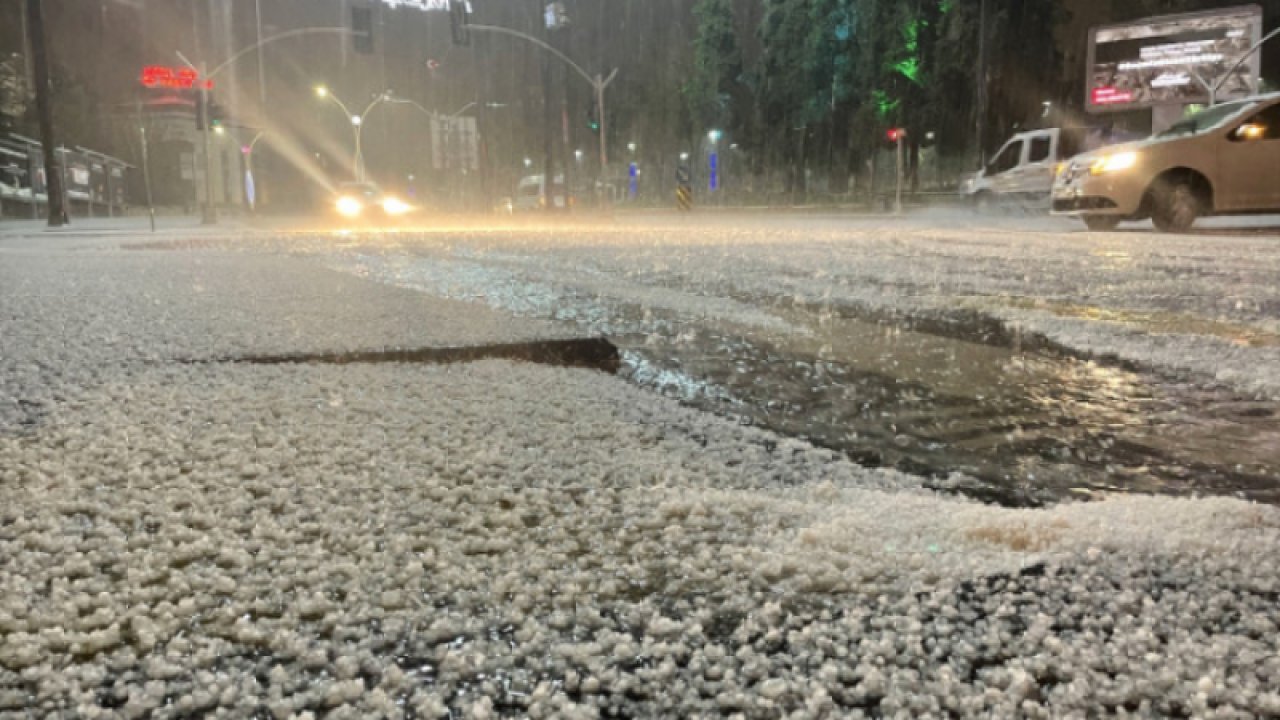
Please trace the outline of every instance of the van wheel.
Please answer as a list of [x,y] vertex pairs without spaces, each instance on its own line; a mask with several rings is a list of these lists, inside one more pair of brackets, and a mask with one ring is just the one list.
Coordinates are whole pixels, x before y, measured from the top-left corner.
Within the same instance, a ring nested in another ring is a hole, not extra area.
[[1120,216],[1114,215],[1085,215],[1082,218],[1087,228],[1091,231],[1097,232],[1110,231],[1116,229],[1121,221]]
[[975,212],[984,215],[992,214],[995,205],[991,193],[983,191],[976,194],[972,201],[972,206]]
[[1201,213],[1201,201],[1194,187],[1187,180],[1174,179],[1157,184],[1152,191],[1152,222],[1161,232],[1181,232],[1190,229]]

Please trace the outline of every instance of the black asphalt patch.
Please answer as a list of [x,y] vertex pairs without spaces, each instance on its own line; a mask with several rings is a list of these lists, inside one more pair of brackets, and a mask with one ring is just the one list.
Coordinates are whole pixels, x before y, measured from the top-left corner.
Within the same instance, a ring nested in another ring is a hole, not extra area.
[[184,360],[189,363],[214,362],[267,365],[308,364],[328,364],[337,365],[395,363],[418,364],[451,364],[472,362],[489,359],[500,359],[556,366],[593,369],[612,374],[621,368],[621,358],[617,347],[604,338],[577,338],[571,339],[455,347],[435,347],[412,349],[395,348],[381,350],[240,356],[207,360]]

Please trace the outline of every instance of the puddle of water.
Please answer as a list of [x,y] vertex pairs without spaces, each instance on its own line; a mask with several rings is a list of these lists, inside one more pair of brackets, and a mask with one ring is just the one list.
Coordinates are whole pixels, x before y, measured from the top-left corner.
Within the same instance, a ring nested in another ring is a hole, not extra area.
[[1280,336],[1259,328],[1194,316],[1168,312],[1148,312],[1112,309],[1066,303],[1050,302],[1029,298],[1010,298],[1005,302],[1009,306],[1022,309],[1041,310],[1063,317],[1121,323],[1135,326],[1151,334],[1189,334],[1216,337],[1244,347],[1271,347],[1280,346]]
[[954,472],[971,476],[978,484],[962,484],[959,491],[1006,504],[1032,504],[1101,492],[1150,492],[1176,494],[1227,494],[1280,503],[1280,420],[1271,404],[1145,372],[1103,365],[1057,353],[1043,343],[1021,342],[976,313],[943,319],[913,319],[906,325],[940,332],[909,330],[897,321],[870,321],[838,308],[757,299],[754,305],[779,317],[779,324],[743,323],[638,305],[612,296],[522,277],[517,268],[408,257],[363,257],[337,267],[447,297],[481,300],[503,310],[575,324],[586,334],[608,336],[621,350],[624,376],[698,407],[840,450],[865,465],[894,467],[934,478],[941,487]]

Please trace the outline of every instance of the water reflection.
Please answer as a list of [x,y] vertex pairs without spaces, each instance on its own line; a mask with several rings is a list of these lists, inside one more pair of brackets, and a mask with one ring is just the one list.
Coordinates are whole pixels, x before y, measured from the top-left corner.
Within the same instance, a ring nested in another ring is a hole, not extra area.
[[[868,319],[829,303],[807,304],[786,298],[735,298],[719,295],[695,312],[679,301],[680,289],[622,289],[587,278],[561,284],[492,257],[463,260],[372,254],[337,261],[340,268],[445,297],[481,301],[507,311],[574,324],[585,333],[607,336],[623,350],[624,374],[633,381],[697,406],[838,450],[867,465],[894,467],[932,477],[934,483],[1009,504],[1031,504],[1110,491],[1232,494],[1268,502],[1280,502],[1280,425],[1270,404],[1173,378],[1080,360],[994,328],[979,318],[947,320],[946,332],[921,332],[896,321]],[[956,481],[956,472],[973,479]]]

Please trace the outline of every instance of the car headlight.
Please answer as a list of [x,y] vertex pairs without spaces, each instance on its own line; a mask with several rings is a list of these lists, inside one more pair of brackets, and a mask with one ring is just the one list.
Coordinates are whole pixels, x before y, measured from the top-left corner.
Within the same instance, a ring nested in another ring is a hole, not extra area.
[[382,205],[384,211],[389,215],[403,215],[411,210],[411,206],[398,198],[393,196],[389,196],[384,199]]
[[348,196],[343,196],[338,199],[336,203],[336,208],[339,213],[346,217],[355,217],[361,214],[364,208],[363,204],[355,198]]
[[1132,169],[1137,163],[1139,155],[1135,152],[1125,152],[1102,156],[1095,160],[1090,167],[1091,175],[1102,175]]

